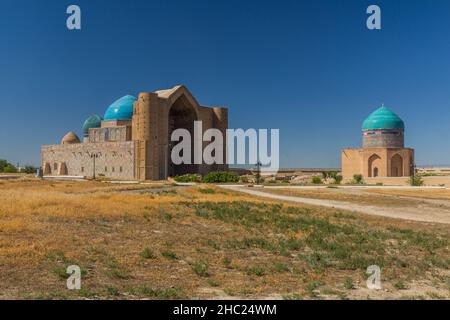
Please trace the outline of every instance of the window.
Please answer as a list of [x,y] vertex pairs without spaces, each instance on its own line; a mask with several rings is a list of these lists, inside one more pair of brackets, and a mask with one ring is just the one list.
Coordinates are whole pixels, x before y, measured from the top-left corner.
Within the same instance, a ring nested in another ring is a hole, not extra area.
[[105,165],[105,170],[103,171],[107,172],[107,167]]
[[54,163],[54,170],[57,170],[58,166],[57,163]]
[[84,167],[81,167],[81,172],[84,172]]
[[122,172],[123,170],[122,166],[120,166],[119,171]]
[[113,166],[112,168],[112,172],[115,172],[115,168]]

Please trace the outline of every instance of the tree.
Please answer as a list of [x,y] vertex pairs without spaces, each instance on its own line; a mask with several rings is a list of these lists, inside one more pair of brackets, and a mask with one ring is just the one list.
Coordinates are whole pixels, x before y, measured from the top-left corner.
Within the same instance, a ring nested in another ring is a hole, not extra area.
[[0,172],[7,173],[15,173],[17,172],[17,168],[13,165],[5,160],[0,160]]
[[11,164],[9,162],[3,169],[3,173],[17,173],[17,168]]
[[8,164],[9,163],[5,160],[0,160],[0,172],[3,172],[3,170]]

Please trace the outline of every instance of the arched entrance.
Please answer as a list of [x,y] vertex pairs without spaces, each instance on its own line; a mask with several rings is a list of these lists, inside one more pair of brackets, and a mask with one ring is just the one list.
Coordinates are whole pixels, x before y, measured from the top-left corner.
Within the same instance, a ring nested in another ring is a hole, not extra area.
[[403,159],[398,153],[391,158],[391,176],[394,177],[399,177],[403,176]]
[[378,172],[378,167],[374,167],[373,172],[373,177],[378,177],[379,173]]
[[[175,176],[190,173],[198,173],[198,165],[194,164],[194,123],[197,119],[196,111],[187,98],[182,94],[172,105],[169,112],[168,137],[169,141],[168,160],[168,176]],[[189,130],[191,138],[191,164],[183,164],[177,165],[172,162],[171,157],[173,147],[180,142],[175,141],[171,142],[171,136],[173,131],[180,128]]]
[[381,157],[376,154],[373,154],[368,160],[368,177],[377,177],[379,174],[379,168],[381,164]]

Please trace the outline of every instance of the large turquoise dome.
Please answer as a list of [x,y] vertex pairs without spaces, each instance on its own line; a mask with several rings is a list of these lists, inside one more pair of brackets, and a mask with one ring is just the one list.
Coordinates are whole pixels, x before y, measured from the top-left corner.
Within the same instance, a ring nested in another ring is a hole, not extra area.
[[396,114],[388,108],[384,106],[382,106],[369,115],[363,123],[362,128],[363,131],[371,130],[394,129],[404,129],[404,123],[402,119]]
[[117,100],[110,105],[106,111],[104,116],[104,120],[116,120],[131,119],[133,114],[133,103],[138,100],[133,96],[127,95]]
[[82,127],[82,131],[84,136],[88,136],[90,127],[91,128],[97,128],[101,127],[101,123],[102,119],[99,115],[93,115],[88,118],[85,121]]

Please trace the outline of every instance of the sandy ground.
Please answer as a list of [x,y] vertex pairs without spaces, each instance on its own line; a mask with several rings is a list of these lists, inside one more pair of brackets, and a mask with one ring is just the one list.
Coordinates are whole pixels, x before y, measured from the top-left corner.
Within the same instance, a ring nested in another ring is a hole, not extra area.
[[[270,193],[262,189],[258,189],[239,186],[221,186],[255,196],[285,201],[335,208],[367,214],[415,221],[437,223],[450,224],[450,200],[421,200],[416,206],[394,207],[390,207],[374,205],[363,205],[351,202],[323,199],[316,199],[303,197],[291,196]],[[414,199],[411,197],[400,197],[403,199]],[[352,189],[349,189],[348,192],[356,192]]]

